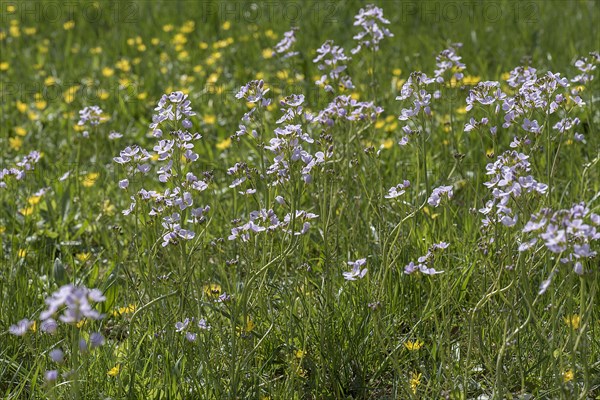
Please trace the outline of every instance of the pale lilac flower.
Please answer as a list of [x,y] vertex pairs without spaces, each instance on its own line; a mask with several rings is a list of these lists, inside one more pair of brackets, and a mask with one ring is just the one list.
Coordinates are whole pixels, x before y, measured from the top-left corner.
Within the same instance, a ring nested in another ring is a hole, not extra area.
[[465,64],[460,61],[461,57],[457,55],[456,51],[462,47],[462,43],[454,43],[440,53],[436,58],[436,64],[437,68],[434,72],[434,74],[438,83],[442,83],[445,81],[444,76],[449,71],[454,74],[452,76],[458,81],[462,79],[464,75],[462,71],[466,69]]
[[264,87],[264,80],[252,80],[245,85],[241,87],[235,96],[238,99],[244,99],[248,102],[253,103],[257,103],[264,108],[270,104],[271,100],[265,97],[266,93],[268,93],[270,89]]
[[384,196],[385,198],[392,199],[400,196],[404,194],[405,193],[405,189],[409,187],[411,183],[407,180],[405,180],[401,183],[389,189],[388,194]]
[[52,360],[53,361],[60,364],[61,363],[64,361],[64,353],[61,349],[57,348],[55,348],[49,352],[49,355]]
[[404,273],[408,275],[418,272],[427,275],[434,275],[439,274],[445,271],[437,271],[432,265],[435,259],[435,255],[438,251],[446,249],[450,245],[445,242],[440,242],[431,246],[428,251],[425,255],[418,258],[418,262],[416,263],[412,261],[404,267]]
[[434,188],[432,193],[428,199],[428,204],[434,207],[438,207],[441,203],[442,197],[446,197],[450,200],[453,196],[453,186],[439,186],[441,187]]
[[352,55],[359,52],[363,46],[372,50],[373,51],[379,51],[379,42],[386,37],[391,37],[395,36],[384,26],[390,24],[390,21],[383,17],[383,10],[370,3],[365,8],[361,8],[355,18],[354,26],[360,26],[363,30],[353,37],[358,41],[357,47],[351,50]]
[[296,41],[295,32],[299,29],[296,27],[292,27],[290,31],[285,32],[282,40],[276,44],[274,50],[273,55],[277,54],[282,55],[282,59],[286,59],[294,56],[300,53],[296,51],[290,51],[293,45]]
[[88,123],[92,126],[96,126],[102,122],[102,117],[103,111],[100,107],[96,106],[89,106],[79,111],[80,120],[79,120],[77,125],[82,126]]
[[97,332],[93,332],[90,336],[90,344],[92,349],[102,346],[105,342],[105,338],[104,337],[101,333]]
[[23,319],[19,321],[15,325],[11,325],[9,328],[9,333],[10,333],[17,336],[24,336],[34,323],[35,322],[28,319]]
[[47,370],[49,371],[45,371],[44,376],[45,381],[50,382],[56,381],[58,378],[58,371],[56,370]]
[[62,310],[59,320],[65,323],[72,324],[78,323],[85,318],[96,320],[103,317],[99,312],[92,308],[92,303],[102,302],[106,299],[98,289],[89,289],[84,286],[77,286],[70,284],[63,286],[44,301],[49,307],[40,314],[40,319],[44,321],[49,319]]
[[366,274],[368,270],[365,268],[361,269],[362,266],[366,264],[366,258],[362,258],[355,261],[348,261],[348,265],[352,267],[352,271],[347,272],[343,272],[344,279],[349,281],[353,281],[357,279],[362,279]]

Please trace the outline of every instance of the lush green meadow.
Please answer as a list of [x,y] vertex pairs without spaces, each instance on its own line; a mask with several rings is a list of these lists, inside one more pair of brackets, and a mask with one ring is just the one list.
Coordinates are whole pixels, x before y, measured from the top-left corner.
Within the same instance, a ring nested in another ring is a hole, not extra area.
[[600,3],[593,1],[374,1],[376,8],[359,1],[269,2],[221,1],[14,1],[0,1],[0,398],[19,399],[600,399],[600,174]]

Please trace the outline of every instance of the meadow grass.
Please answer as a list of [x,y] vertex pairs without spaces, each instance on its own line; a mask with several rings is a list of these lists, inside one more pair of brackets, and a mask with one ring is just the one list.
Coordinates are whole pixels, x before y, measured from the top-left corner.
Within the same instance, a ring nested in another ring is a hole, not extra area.
[[[47,1],[0,1],[0,184],[0,395],[8,399],[489,399],[600,399],[600,335],[597,214],[600,207],[599,79],[576,83],[576,60],[598,50],[600,9],[595,1],[494,1],[490,2],[374,1],[382,9],[393,37],[384,37],[376,51],[366,47],[352,55],[361,26],[352,26],[364,2],[229,2],[203,1],[61,2]],[[559,108],[528,106],[511,126],[502,127],[507,111],[475,102],[471,111],[465,102],[479,82],[496,81],[504,96],[524,95],[528,81],[543,86],[567,77],[569,88],[555,87]],[[185,92],[195,115],[159,122],[165,138],[192,145],[199,158],[184,157],[185,148],[165,151],[172,176],[159,183],[156,172],[164,163],[150,124],[165,108],[156,104],[164,93]],[[340,62],[355,86],[346,90],[329,77],[333,93],[314,83],[324,74],[313,61],[325,40],[334,40],[352,60]],[[524,179],[500,207],[504,186],[487,187],[492,163],[503,163],[504,173],[517,163],[510,151],[527,156],[528,167],[513,173]],[[51,330],[42,314],[55,300],[45,301],[61,288],[79,289],[63,299],[80,314]],[[115,162],[127,145],[148,149],[149,174],[131,174],[126,163]],[[416,83],[418,70],[434,78],[436,56],[450,47],[467,67],[453,65],[433,83]],[[285,109],[299,109],[279,102],[291,94],[304,95],[303,109],[292,118],[305,136],[277,121]],[[174,208],[140,198],[140,189],[161,193],[183,187]],[[398,119],[420,94],[406,91],[412,83],[431,95],[430,112],[421,107],[410,118]],[[350,119],[331,103],[341,94],[362,103],[361,118]],[[537,69],[537,78],[509,86],[511,73],[518,65]],[[290,28],[297,27],[291,58],[273,51]],[[193,207],[208,207],[197,219],[179,197],[186,189],[193,193]],[[34,150],[41,156],[22,177],[17,162]],[[190,240],[163,218],[180,212],[182,227],[196,233]],[[265,81],[265,102],[238,93],[243,86],[256,95],[255,81]],[[102,109],[100,119],[80,118],[79,110],[96,105]],[[573,128],[562,131],[555,125],[565,118],[580,119]],[[171,133],[186,129],[203,137],[192,141]],[[436,202],[431,193],[442,186],[453,192]],[[193,192],[186,172],[208,186]],[[524,119],[539,122],[540,131],[526,131]],[[547,224],[566,230],[563,242]],[[464,131],[471,118],[481,123],[472,131]],[[544,219],[543,230],[526,229]],[[137,205],[125,216],[132,197]],[[102,297],[83,290],[99,288]],[[515,136],[524,143],[512,148]],[[80,308],[93,298],[91,309]],[[248,133],[236,135],[242,124]]]

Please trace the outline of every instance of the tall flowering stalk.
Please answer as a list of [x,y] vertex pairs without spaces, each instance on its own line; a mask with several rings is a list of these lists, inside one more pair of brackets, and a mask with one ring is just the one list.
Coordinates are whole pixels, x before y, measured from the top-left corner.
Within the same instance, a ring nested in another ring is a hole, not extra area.
[[[193,125],[189,118],[195,115],[185,94],[181,92],[174,92],[161,98],[155,110],[150,127],[158,141],[152,152],[135,145],[122,150],[119,156],[114,158],[115,162],[124,166],[127,177],[119,182],[120,189],[129,190],[130,180],[134,175],[140,174],[152,185],[158,184],[165,188],[161,190],[148,190],[142,187],[130,197],[132,201],[123,214],[128,215],[137,209],[139,203],[147,204],[149,211],[147,215],[151,218],[160,218],[163,229],[162,238],[162,246],[175,245],[182,240],[187,241],[196,237],[195,226],[205,221],[205,213],[209,211],[209,206],[194,207],[195,203],[194,197],[208,188],[208,179],[198,177],[191,171],[191,167],[200,157],[193,151],[195,142],[201,138],[200,134],[189,132]],[[158,163],[154,166],[157,179],[153,181],[145,177],[151,172],[153,159]]]

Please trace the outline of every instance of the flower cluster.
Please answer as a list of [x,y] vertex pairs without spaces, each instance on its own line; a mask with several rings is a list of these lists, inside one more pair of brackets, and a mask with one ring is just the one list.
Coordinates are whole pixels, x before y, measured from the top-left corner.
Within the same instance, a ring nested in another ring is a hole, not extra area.
[[162,96],[154,110],[156,112],[152,117],[152,122],[149,126],[153,131],[155,137],[160,138],[163,136],[163,132],[159,127],[163,126],[165,121],[173,121],[174,126],[171,128],[179,129],[178,125],[180,121],[183,128],[188,129],[192,127],[192,123],[188,119],[197,114],[191,110],[191,102],[186,98],[189,96],[180,91],[170,93],[169,95],[165,94]]
[[[513,96],[506,96],[503,100],[502,108],[505,113],[503,127],[507,128],[515,124],[519,124],[525,131],[539,134],[542,128],[538,121],[534,119],[530,119],[533,112],[537,111],[547,116],[553,114],[560,108],[564,108],[566,105],[568,94],[569,81],[558,73],[547,72],[544,76],[539,77],[533,72],[527,75],[521,75],[516,72],[512,83],[516,85],[517,93]],[[575,105],[580,107],[584,105],[582,99],[578,96],[576,91],[572,91],[571,99]],[[561,93],[560,89],[564,89]]]
[[[103,315],[93,308],[94,304],[105,301],[105,297],[100,290],[69,284],[61,287],[44,301],[48,308],[40,313],[40,331],[53,334],[58,330],[58,321],[71,325],[78,326],[87,320],[96,320],[103,319]],[[102,334],[98,332],[92,332],[87,341],[81,337],[77,344],[79,352],[85,353],[104,344],[105,340]],[[24,318],[16,324],[9,327],[9,333],[23,337],[35,322]],[[58,347],[48,352],[51,360],[61,365],[64,361],[64,352]],[[58,379],[58,370],[54,369],[45,372],[45,381],[54,381]]]
[[293,27],[290,31],[285,32],[282,40],[276,44],[273,55],[277,54],[282,55],[282,59],[286,59],[294,56],[300,53],[296,51],[290,51],[293,45],[296,41],[295,33],[298,29],[297,27]]
[[597,67],[600,63],[600,52],[590,52],[590,60],[586,57],[581,58],[576,61],[574,65],[580,72],[580,74],[574,77],[571,81],[575,83],[579,83],[584,85],[587,84],[594,79],[594,75],[592,73]]
[[464,76],[463,72],[466,68],[465,64],[461,62],[461,57],[457,55],[457,49],[462,48],[462,43],[454,43],[440,53],[436,58],[436,64],[437,68],[434,72],[434,75],[438,83],[443,83],[445,80],[444,76],[447,75],[447,72],[452,72],[452,78],[459,82]]
[[354,86],[349,75],[343,74],[347,67],[346,63],[352,59],[346,56],[342,47],[335,45],[332,40],[328,40],[317,50],[318,56],[312,60],[317,66],[318,70],[324,72],[320,79],[315,83],[318,85],[324,85],[324,89],[328,92],[334,92],[334,83],[346,89],[353,89]]
[[[96,126],[105,121],[105,117],[103,115],[103,110],[98,106],[93,106],[89,106],[79,111],[79,116],[80,118],[78,122],[78,126],[83,126],[89,123],[90,126]],[[89,133],[86,129],[83,133],[83,136],[87,138],[89,135]]]
[[238,99],[244,99],[250,103],[257,103],[263,107],[267,106],[271,103],[271,99],[265,97],[266,93],[271,89],[265,88],[263,79],[259,80],[253,80],[249,82],[245,85],[241,87],[235,96]]
[[426,275],[433,275],[442,273],[445,271],[437,271],[432,265],[435,259],[435,254],[439,251],[447,248],[449,244],[445,242],[440,242],[431,246],[428,251],[424,256],[419,257],[416,264],[412,261],[407,265],[405,266],[404,273],[409,275],[414,273],[419,272]]
[[[478,210],[486,216],[482,222],[484,226],[489,226],[492,222],[499,221],[506,226],[512,226],[516,224],[518,217],[509,206],[511,201],[521,196],[523,192],[530,193],[546,194],[548,187],[546,184],[540,183],[532,176],[527,174],[531,170],[531,166],[528,160],[528,156],[513,150],[507,150],[497,158],[496,162],[486,165],[487,175],[491,176],[490,180],[483,185],[492,190],[492,199],[487,202],[484,208]],[[496,219],[490,219],[491,212],[495,210]]]
[[344,279],[349,281],[353,281],[357,279],[361,279],[365,276],[369,269],[365,268],[361,269],[362,266],[366,264],[366,258],[362,258],[355,261],[348,261],[347,264],[353,269],[348,272],[343,272]]
[[428,199],[428,204],[434,207],[438,207],[442,201],[442,197],[447,197],[449,201],[453,196],[453,186],[441,186],[433,189],[432,193]]
[[280,101],[280,105],[282,106],[281,111],[284,114],[275,122],[278,124],[285,122],[289,123],[306,115],[303,110],[303,104],[305,100],[305,96],[302,94],[291,94]]
[[359,52],[363,46],[373,51],[379,51],[379,42],[383,40],[386,37],[391,37],[395,36],[384,26],[390,24],[390,21],[383,17],[383,10],[369,3],[365,8],[361,8],[355,18],[354,26],[360,26],[363,30],[353,37],[358,41],[358,46],[351,50],[352,55]]
[[409,135],[419,134],[423,128],[417,118],[420,114],[429,117],[431,114],[431,101],[432,97],[439,98],[439,91],[435,91],[433,95],[426,90],[427,86],[435,82],[434,78],[429,78],[425,73],[414,71],[409,77],[401,89],[400,95],[395,98],[400,101],[410,100],[412,103],[411,107],[403,108],[398,119],[402,121],[410,121],[402,129],[406,135],[400,140],[399,144],[403,146],[409,143]]
[[[307,233],[311,225],[309,221],[319,216],[303,210],[297,210],[294,214],[290,213],[286,214],[282,222],[272,209],[263,209],[258,211],[252,211],[249,216],[249,221],[242,225],[237,226],[231,229],[231,235],[227,238],[230,240],[235,240],[239,238],[245,242],[249,241],[251,237],[251,233],[269,232],[273,232],[279,229],[287,234],[298,236]],[[302,224],[301,230],[295,232],[287,228],[294,224]]]
[[390,188],[387,195],[385,195],[385,198],[392,199],[400,196],[404,194],[406,190],[410,185],[410,183],[408,180],[404,180],[403,183],[401,183],[395,186]]
[[300,172],[305,183],[310,183],[312,180],[311,172],[314,167],[325,162],[325,155],[321,150],[312,155],[302,147],[302,142],[312,144],[314,141],[308,134],[302,131],[301,125],[287,125],[282,128],[276,128],[274,132],[277,137],[270,139],[269,145],[264,147],[275,154],[273,162],[267,169],[267,174],[276,176],[272,184],[273,186],[290,180],[290,172],[291,164],[300,160],[303,164]]
[[545,208],[538,213],[532,215],[530,220],[523,229],[523,233],[535,235],[530,239],[524,242],[519,247],[519,251],[525,251],[535,246],[541,239],[546,248],[553,253],[561,255],[560,261],[564,264],[571,264],[576,273],[581,275],[584,271],[581,259],[595,257],[598,253],[592,250],[590,243],[600,239],[600,233],[597,229],[600,225],[600,215],[593,213],[584,203],[575,204],[569,209],[562,209],[554,212],[550,209]]
[[186,339],[190,342],[195,342],[197,339],[197,333],[193,332],[191,327],[196,326],[201,330],[209,330],[210,326],[204,318],[200,319],[195,325],[194,323],[194,318],[186,318],[180,322],[176,322],[175,327],[175,331],[178,333],[184,334]]
[[[466,111],[470,111],[478,104],[486,107],[495,105],[493,114],[497,114],[501,111],[502,104],[507,95],[500,89],[500,83],[495,81],[485,81],[479,83],[469,91],[469,94],[466,100]],[[466,132],[479,130],[482,127],[488,125],[489,119],[485,117],[478,121],[472,117],[470,120],[465,126],[464,131]],[[497,126],[491,126],[489,129],[491,134],[495,135],[497,131]]]
[[311,121],[330,127],[334,126],[336,120],[359,121],[373,121],[384,111],[382,107],[377,106],[372,102],[360,102],[346,95],[342,95],[336,97],[316,116]]
[[14,176],[16,180],[22,180],[25,178],[27,171],[32,171],[41,158],[41,154],[37,151],[32,151],[27,155],[17,161],[16,162],[14,167],[8,168],[4,168],[0,169],[0,188],[7,188],[7,183],[4,181],[5,177]]
[[56,325],[52,322],[60,310],[62,312],[58,319],[63,322],[69,324],[75,324],[83,320],[84,318],[94,320],[101,319],[103,316],[92,307],[92,303],[102,302],[106,300],[101,291],[97,289],[89,289],[84,286],[77,286],[70,284],[63,286],[46,299],[47,309],[40,313],[40,318],[43,322],[42,329],[44,329],[44,321],[49,328]]
[[[152,217],[162,216],[162,224],[164,231],[162,235],[163,247],[169,244],[177,244],[179,239],[189,240],[195,237],[194,230],[183,227],[204,222],[204,214],[210,210],[209,206],[194,207],[193,192],[200,193],[208,188],[207,181],[198,177],[191,171],[186,171],[186,167],[198,160],[199,156],[193,150],[194,146],[193,141],[201,138],[200,134],[187,131],[193,125],[188,118],[194,115],[186,95],[179,91],[163,96],[155,109],[158,113],[153,115],[151,127],[156,138],[163,138],[163,130],[168,123],[172,124],[169,128],[169,139],[160,139],[153,148],[154,154],[138,146],[128,147],[121,151],[119,156],[114,158],[115,162],[124,166],[128,176],[132,176],[137,173],[147,175],[152,168],[147,160],[154,159],[160,163],[156,171],[158,182],[167,186],[163,193],[142,188],[135,195],[130,197],[132,201],[123,214],[127,215],[132,213],[140,201],[151,204],[148,215]],[[129,179],[123,179],[118,184],[123,189],[129,189]]]

